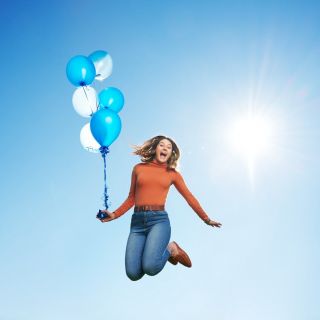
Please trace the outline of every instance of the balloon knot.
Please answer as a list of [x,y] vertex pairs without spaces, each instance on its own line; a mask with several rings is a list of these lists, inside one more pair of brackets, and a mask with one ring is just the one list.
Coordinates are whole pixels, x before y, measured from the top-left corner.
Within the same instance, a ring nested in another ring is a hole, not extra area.
[[100,152],[103,157],[105,157],[107,153],[111,152],[110,151],[108,147],[106,146],[101,146],[99,149]]

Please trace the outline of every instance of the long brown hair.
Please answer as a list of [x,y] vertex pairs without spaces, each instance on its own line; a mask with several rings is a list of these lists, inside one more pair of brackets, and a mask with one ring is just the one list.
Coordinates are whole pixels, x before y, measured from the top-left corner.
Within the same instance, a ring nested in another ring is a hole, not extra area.
[[154,159],[155,159],[156,150],[157,146],[161,140],[166,139],[170,141],[172,145],[172,152],[170,157],[167,162],[167,169],[174,169],[178,171],[179,167],[179,163],[178,160],[180,157],[180,152],[178,147],[174,141],[170,138],[162,135],[158,135],[144,142],[141,146],[137,145],[130,145],[136,150],[132,153],[140,156],[142,162],[146,163],[150,162]]

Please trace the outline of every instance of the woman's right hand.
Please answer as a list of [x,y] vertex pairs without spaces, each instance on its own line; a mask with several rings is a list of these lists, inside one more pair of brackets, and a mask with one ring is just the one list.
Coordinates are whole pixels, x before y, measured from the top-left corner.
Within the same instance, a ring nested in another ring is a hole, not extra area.
[[98,217],[96,218],[102,222],[102,223],[107,222],[108,222],[115,219],[116,217],[115,218],[115,213],[113,213],[107,210],[101,210],[99,211],[108,215],[108,216],[104,218],[100,219]]

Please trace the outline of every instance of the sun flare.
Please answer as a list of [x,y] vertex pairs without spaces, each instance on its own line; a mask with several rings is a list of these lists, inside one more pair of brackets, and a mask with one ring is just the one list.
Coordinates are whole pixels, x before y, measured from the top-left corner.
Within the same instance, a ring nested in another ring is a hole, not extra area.
[[271,132],[272,132],[270,124],[266,120],[261,117],[253,116],[238,119],[234,124],[232,130],[232,139],[235,149],[241,152],[250,157],[260,155],[264,153],[268,150],[270,142]]
[[233,122],[229,129],[228,136],[229,143],[231,144],[233,150],[240,154],[246,160],[248,167],[251,180],[253,181],[254,169],[255,164],[258,157],[267,156],[271,152],[272,138],[274,134],[274,129],[270,120],[266,117],[255,115],[249,115],[244,117],[240,117]]

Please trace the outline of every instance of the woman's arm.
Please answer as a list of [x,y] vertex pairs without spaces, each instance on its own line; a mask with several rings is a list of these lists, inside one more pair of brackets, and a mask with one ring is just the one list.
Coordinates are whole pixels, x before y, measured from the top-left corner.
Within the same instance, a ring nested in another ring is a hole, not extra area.
[[201,206],[199,202],[193,195],[190,191],[185,183],[183,178],[181,174],[180,173],[176,171],[174,175],[173,182],[173,183],[176,188],[185,199],[187,202],[198,215],[204,222],[208,220],[209,218],[208,216]]
[[135,195],[136,175],[136,166],[138,165],[135,165],[132,171],[131,178],[131,184],[128,197],[127,198],[113,213],[115,214],[115,219],[118,218],[125,213],[134,205],[135,201]]
[[176,171],[174,176],[173,183],[176,188],[180,193],[185,198],[187,202],[198,215],[207,225],[211,225],[213,227],[220,227],[222,223],[216,222],[218,221],[211,220],[204,210],[202,208],[198,200],[195,198],[186,185],[182,176],[179,172]]

